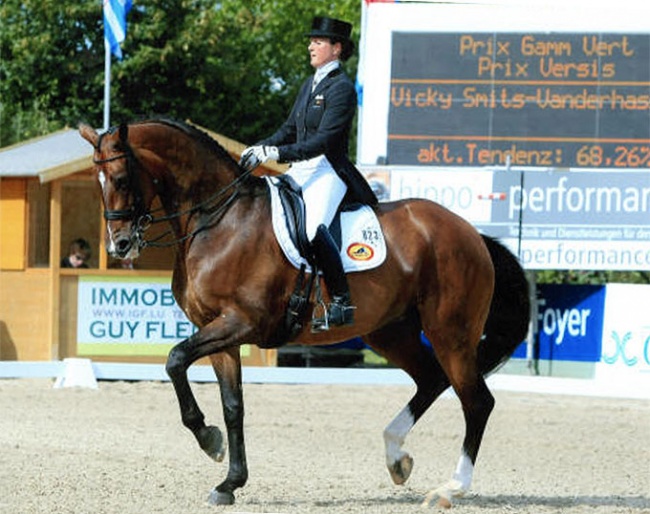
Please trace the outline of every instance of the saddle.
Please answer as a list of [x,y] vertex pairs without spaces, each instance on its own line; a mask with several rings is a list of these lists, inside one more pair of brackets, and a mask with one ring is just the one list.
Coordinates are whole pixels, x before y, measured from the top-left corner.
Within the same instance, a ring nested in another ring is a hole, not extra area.
[[[300,186],[288,174],[271,177],[266,176],[271,198],[272,220],[274,231],[279,244],[290,263],[299,270],[294,289],[290,299],[285,320],[284,335],[285,342],[294,339],[301,330],[313,288],[316,287],[316,303],[322,302],[318,280],[315,280],[320,270],[306,233],[306,210]],[[341,259],[346,272],[362,271],[382,265],[386,255],[385,241],[376,215],[369,206],[344,202],[339,208],[329,230],[341,253]],[[310,272],[310,278],[306,276]]]

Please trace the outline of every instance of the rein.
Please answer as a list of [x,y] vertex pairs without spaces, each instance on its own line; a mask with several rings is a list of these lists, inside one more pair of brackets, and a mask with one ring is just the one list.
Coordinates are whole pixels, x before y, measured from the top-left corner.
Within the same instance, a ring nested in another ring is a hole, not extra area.
[[[236,188],[218,207],[217,209],[210,213],[210,220],[184,236],[171,241],[159,242],[163,238],[174,232],[170,229],[152,240],[145,240],[141,236],[138,238],[140,247],[143,248],[147,246],[154,247],[169,247],[183,242],[194,237],[198,233],[211,227],[217,224],[237,198],[239,192]],[[186,215],[192,215],[198,211],[207,207],[211,204],[215,203],[230,189],[237,186],[252,173],[247,171],[203,201],[184,211],[158,217],[154,217],[152,213],[163,209],[161,208],[147,213],[145,223],[143,227],[137,227],[143,233],[150,225],[179,218]]]
[[[152,211],[145,207],[140,182],[137,160],[131,148],[126,141],[122,141],[126,147],[126,151],[121,154],[103,159],[93,159],[93,164],[104,164],[126,158],[126,164],[129,187],[133,194],[133,204],[127,209],[110,210],[104,209],[104,218],[108,221],[114,221],[121,220],[134,222],[133,237],[140,249],[148,246],[153,247],[167,247],[179,244],[193,237],[200,232],[216,225],[234,202],[239,194],[237,186],[246,180],[251,174],[252,170],[245,171],[228,184],[217,191],[201,202],[192,206],[186,210],[166,215],[155,217],[154,213],[165,210],[161,207]],[[159,242],[174,231],[170,229],[150,241],[143,238],[143,234],[151,225],[180,218],[186,215],[192,216],[201,209],[209,210],[215,208],[215,204],[232,188],[236,188],[230,194],[210,215],[208,222],[201,225],[186,235],[171,241]],[[104,133],[99,139],[95,150],[99,150]]]

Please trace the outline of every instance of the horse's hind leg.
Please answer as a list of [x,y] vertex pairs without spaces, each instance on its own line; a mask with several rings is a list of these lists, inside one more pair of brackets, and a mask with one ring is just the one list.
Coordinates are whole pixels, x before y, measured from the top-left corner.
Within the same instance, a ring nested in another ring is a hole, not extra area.
[[384,430],[384,437],[387,467],[394,484],[403,485],[409,477],[413,466],[413,459],[402,447],[409,432],[434,401],[450,384],[432,352],[423,345],[420,338],[420,324],[417,314],[413,313],[405,318],[365,337],[367,343],[390,362],[400,367],[410,375],[416,384],[416,392],[413,397]]
[[476,358],[476,347],[462,337],[454,339],[452,345],[449,339],[441,339],[439,333],[430,334],[430,339],[435,342],[434,347],[438,358],[453,388],[460,400],[462,406],[466,427],[461,454],[456,468],[451,480],[428,493],[424,501],[425,506],[437,497],[444,498],[448,501],[453,497],[463,496],[469,489],[471,485],[475,463],[487,422],[495,403],[494,399],[478,369]]

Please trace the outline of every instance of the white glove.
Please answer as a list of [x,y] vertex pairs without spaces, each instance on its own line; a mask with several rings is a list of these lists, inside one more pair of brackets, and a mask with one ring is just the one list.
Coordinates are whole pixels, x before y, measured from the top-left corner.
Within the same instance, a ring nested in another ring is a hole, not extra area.
[[274,160],[279,160],[279,152],[277,147],[273,146],[263,146],[254,146],[246,148],[242,154],[240,160],[240,165],[249,172],[261,164],[271,159]]

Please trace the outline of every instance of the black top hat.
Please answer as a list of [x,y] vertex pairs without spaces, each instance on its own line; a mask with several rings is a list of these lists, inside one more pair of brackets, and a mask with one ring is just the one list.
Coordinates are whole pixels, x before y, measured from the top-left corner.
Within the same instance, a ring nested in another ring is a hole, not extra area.
[[352,26],[350,23],[341,20],[325,17],[318,16],[313,18],[311,30],[306,36],[311,37],[325,37],[330,38],[344,42],[350,42],[350,37]]

